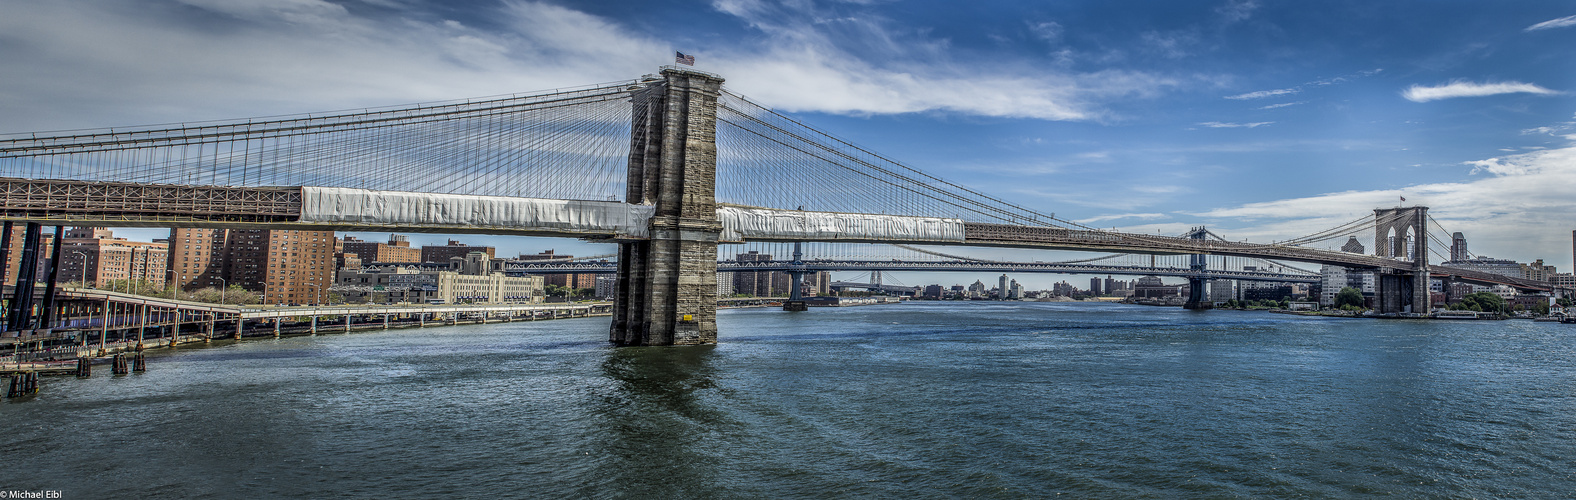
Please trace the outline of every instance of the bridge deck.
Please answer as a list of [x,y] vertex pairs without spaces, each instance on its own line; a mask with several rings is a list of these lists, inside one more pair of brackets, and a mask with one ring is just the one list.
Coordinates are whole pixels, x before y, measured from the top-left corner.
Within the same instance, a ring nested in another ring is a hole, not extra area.
[[[610,240],[644,240],[651,207],[614,202],[555,200],[374,191],[340,188],[197,186],[61,180],[0,178],[0,220],[41,222],[46,224],[121,227],[215,227],[504,234]],[[970,222],[947,219],[866,214],[842,214],[723,206],[718,212],[728,234],[741,241],[835,241],[1007,247],[1151,254],[1199,254],[1264,258],[1406,272],[1416,267],[1409,261],[1328,250],[1117,232]],[[1468,270],[1437,267],[1432,271],[1467,281],[1546,290],[1549,284]]]

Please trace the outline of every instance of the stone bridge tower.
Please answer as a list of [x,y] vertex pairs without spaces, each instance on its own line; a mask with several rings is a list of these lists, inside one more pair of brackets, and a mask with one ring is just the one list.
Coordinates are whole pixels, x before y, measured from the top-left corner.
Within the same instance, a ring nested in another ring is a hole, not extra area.
[[619,346],[712,344],[716,342],[716,254],[721,225],[716,214],[715,187],[716,165],[716,114],[722,78],[708,73],[672,68],[662,70],[661,77],[643,82],[644,87],[633,93],[632,133],[628,169],[626,202],[654,206],[649,240],[619,243],[619,273],[609,341]]
[[1427,207],[1418,207],[1375,209],[1375,251],[1377,256],[1409,260],[1414,264],[1411,272],[1382,269],[1376,275],[1376,307],[1380,313],[1409,312],[1426,314],[1431,310],[1431,299],[1429,286],[1430,274],[1428,255],[1428,242]]
[[[1184,309],[1209,309],[1213,307],[1213,302],[1209,299],[1206,288],[1206,277],[1202,274],[1207,270],[1208,256],[1203,254],[1195,254],[1190,256],[1190,269],[1196,274],[1188,277],[1189,297],[1184,304]],[[1209,233],[1205,227],[1201,226],[1193,228],[1185,237],[1196,240],[1206,240]]]

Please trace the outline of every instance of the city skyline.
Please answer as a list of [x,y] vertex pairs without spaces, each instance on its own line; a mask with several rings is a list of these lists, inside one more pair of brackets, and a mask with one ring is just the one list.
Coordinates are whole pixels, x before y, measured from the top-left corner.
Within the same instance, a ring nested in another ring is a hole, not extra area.
[[[1465,232],[1477,254],[1525,262],[1541,259],[1567,269],[1572,260],[1565,232],[1576,226],[1576,204],[1560,188],[1576,184],[1576,85],[1565,65],[1576,42],[1576,11],[1557,5],[1440,5],[1417,2],[1271,5],[1254,2],[1071,4],[1031,7],[985,2],[963,15],[936,2],[880,3],[716,1],[704,6],[664,2],[334,3],[309,0],[266,6],[194,1],[168,2],[4,4],[0,33],[14,78],[0,85],[0,131],[14,132],[273,115],[492,95],[634,78],[672,60],[673,50],[696,55],[698,69],[720,73],[736,92],[920,169],[1018,203],[1091,225],[1170,234],[1201,223],[1230,238],[1266,242],[1313,232],[1398,203],[1427,205],[1448,230]],[[515,238],[463,235],[467,243],[588,255],[610,253],[607,246],[560,239],[506,245]],[[440,244],[451,235],[412,234],[412,245]],[[152,240],[137,230],[115,230],[133,239]],[[374,233],[343,233],[378,242]]]

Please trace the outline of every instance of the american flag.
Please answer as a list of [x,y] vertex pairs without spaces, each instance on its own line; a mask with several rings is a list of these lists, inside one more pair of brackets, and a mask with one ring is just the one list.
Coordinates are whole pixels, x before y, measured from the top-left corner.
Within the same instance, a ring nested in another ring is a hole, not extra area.
[[695,59],[693,55],[686,55],[681,52],[676,52],[676,56],[675,61],[677,64],[681,64],[693,66],[695,62]]
[[1403,195],[1402,197],[1401,195],[1400,200],[1402,202],[1406,201],[1406,200]]

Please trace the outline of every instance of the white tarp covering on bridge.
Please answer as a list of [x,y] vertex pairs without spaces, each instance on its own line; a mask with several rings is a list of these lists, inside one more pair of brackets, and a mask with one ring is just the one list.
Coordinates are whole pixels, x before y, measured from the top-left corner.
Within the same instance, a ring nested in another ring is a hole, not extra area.
[[737,241],[753,239],[800,241],[826,241],[849,240],[861,241],[944,242],[963,242],[966,235],[962,220],[930,217],[837,213],[720,206],[717,212],[724,228],[721,239],[725,241]]
[[511,231],[533,231],[598,234],[611,234],[646,239],[653,207],[615,202],[564,200],[364,190],[349,188],[303,187],[301,222],[314,223],[388,226],[392,227],[489,228]]

